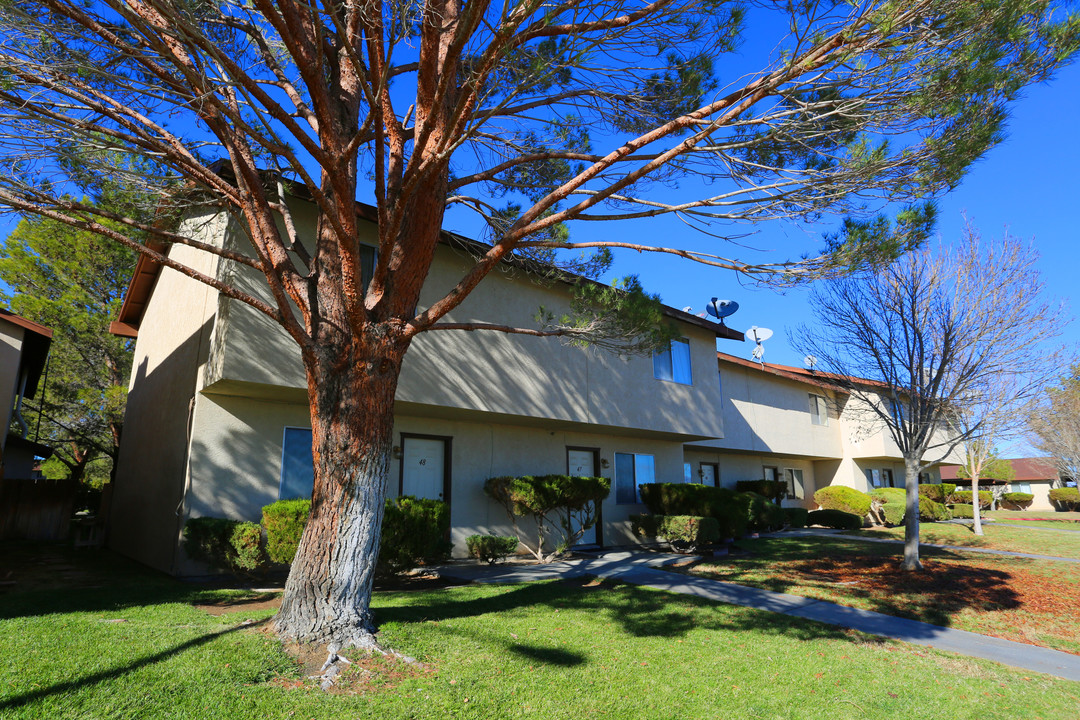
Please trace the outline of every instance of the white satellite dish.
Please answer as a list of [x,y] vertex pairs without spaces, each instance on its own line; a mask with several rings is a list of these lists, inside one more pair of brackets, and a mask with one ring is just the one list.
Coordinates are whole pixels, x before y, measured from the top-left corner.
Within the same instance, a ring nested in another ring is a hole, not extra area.
[[692,314],[693,310],[692,306],[685,306],[682,310],[683,312]]
[[773,332],[771,329],[752,326],[745,333],[746,337],[753,339],[755,343],[760,344],[773,336]]
[[815,355],[806,355],[803,359],[804,364],[810,369],[813,370],[818,361]]
[[714,296],[706,306],[706,310],[708,314],[714,316],[722,322],[723,318],[727,317],[735,313],[739,308],[738,302],[730,300],[719,300]]

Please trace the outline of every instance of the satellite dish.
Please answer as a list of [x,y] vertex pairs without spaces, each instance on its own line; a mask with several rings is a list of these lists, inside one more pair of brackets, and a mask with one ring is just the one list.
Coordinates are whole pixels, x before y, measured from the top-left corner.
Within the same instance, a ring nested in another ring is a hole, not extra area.
[[766,328],[761,328],[756,326],[752,326],[746,331],[745,335],[759,345],[773,336],[773,330]]
[[683,312],[688,313],[692,313],[693,309],[692,306],[685,306],[682,310]]
[[817,364],[818,360],[815,355],[806,355],[803,359],[804,364],[810,369],[813,370],[814,366]]
[[718,300],[718,298],[713,297],[707,305],[706,310],[708,314],[714,316],[720,320],[733,314],[739,309],[738,303],[731,300]]

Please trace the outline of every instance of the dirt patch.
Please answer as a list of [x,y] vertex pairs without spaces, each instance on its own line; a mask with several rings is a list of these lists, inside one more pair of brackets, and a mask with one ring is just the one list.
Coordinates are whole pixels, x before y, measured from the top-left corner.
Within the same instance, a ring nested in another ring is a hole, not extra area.
[[417,591],[432,590],[468,584],[470,581],[444,576],[434,570],[419,569],[413,571],[396,575],[384,576],[376,576],[374,588],[377,591]]
[[193,606],[213,616],[219,616],[233,612],[266,610],[271,609],[275,610],[279,608],[281,603],[281,597],[279,593],[257,593],[252,595],[226,599],[217,602],[196,604]]

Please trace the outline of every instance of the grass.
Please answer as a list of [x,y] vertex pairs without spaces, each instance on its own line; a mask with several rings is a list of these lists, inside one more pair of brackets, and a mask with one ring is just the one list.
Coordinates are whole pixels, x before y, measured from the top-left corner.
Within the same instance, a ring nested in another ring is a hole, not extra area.
[[[1037,528],[1021,528],[996,526],[990,522],[984,525],[984,535],[980,537],[974,534],[969,526],[943,523],[922,523],[920,527],[920,540],[925,543],[957,546],[980,547],[1025,553],[1080,559],[1080,534],[1040,532]],[[905,527],[864,529],[853,533],[865,536],[903,539]]]
[[1075,717],[1080,709],[1080,684],[888,641],[801,620],[623,585],[592,581],[503,586],[469,586],[414,592],[377,593],[375,606],[384,642],[425,662],[425,671],[406,671],[387,663],[372,663],[347,693],[329,694],[313,689],[281,646],[259,626],[273,610],[243,608],[215,617],[197,605],[245,598],[235,592],[200,590],[119,564],[104,569],[100,585],[61,592],[46,588],[0,595],[0,718],[131,718],[763,718],[1052,718]]
[[1080,512],[1064,512],[1060,513],[1033,511],[989,511],[984,513],[985,517],[1001,523],[1008,523],[1027,527],[1048,529],[1071,530],[1080,532]]
[[1061,562],[967,554],[924,548],[922,553],[924,572],[909,574],[900,569],[901,547],[859,541],[840,536],[778,537],[738,542],[745,553],[699,563],[687,571],[730,582],[829,601],[864,609],[1080,654],[1080,627],[1075,620],[1075,609],[1080,603],[1080,565]]

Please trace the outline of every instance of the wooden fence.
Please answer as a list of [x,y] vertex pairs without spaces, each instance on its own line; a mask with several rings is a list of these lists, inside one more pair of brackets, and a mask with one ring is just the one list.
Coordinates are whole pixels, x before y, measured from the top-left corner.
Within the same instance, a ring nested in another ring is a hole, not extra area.
[[31,540],[63,540],[67,538],[75,499],[79,484],[78,480],[14,479],[0,479],[0,540],[16,539]]

